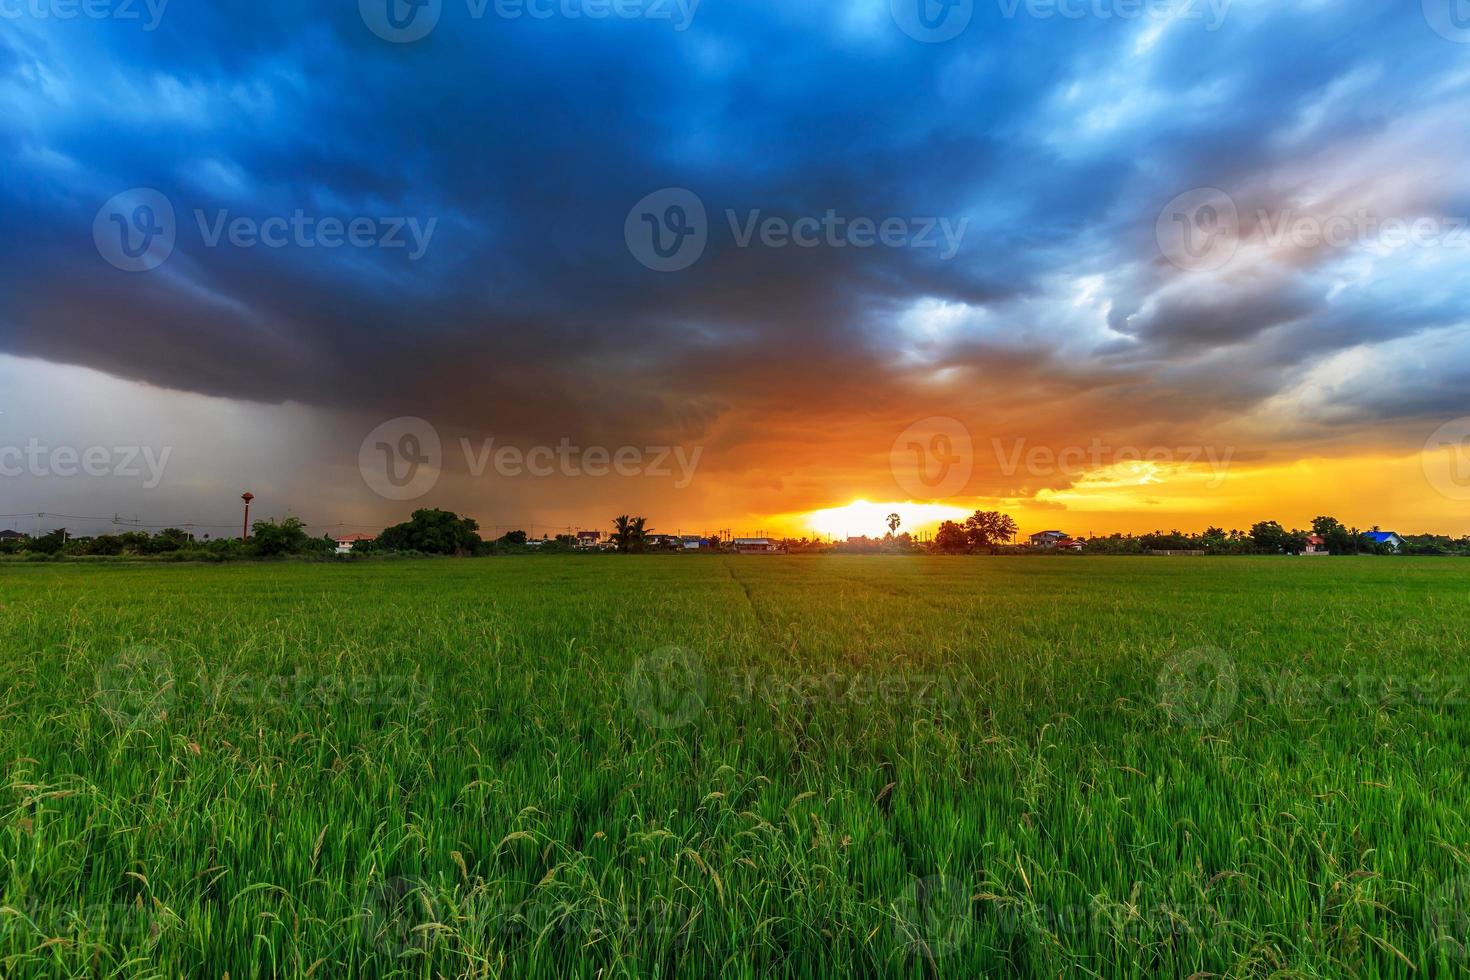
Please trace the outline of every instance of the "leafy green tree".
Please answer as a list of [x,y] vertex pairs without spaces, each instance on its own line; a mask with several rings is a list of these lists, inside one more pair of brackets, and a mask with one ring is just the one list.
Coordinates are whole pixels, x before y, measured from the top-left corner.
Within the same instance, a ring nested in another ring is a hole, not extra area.
[[188,548],[192,543],[190,536],[180,528],[167,528],[154,536],[151,542],[151,551],[158,554],[176,552]]
[[452,512],[439,509],[422,509],[412,513],[410,521],[387,528],[379,537],[379,544],[384,550],[411,551],[437,555],[466,555],[475,553],[483,544],[478,532],[478,523],[471,518],[463,518]]
[[946,553],[957,553],[967,551],[971,540],[965,528],[952,521],[943,521],[939,527],[934,539],[934,545],[936,550]]
[[996,511],[977,511],[965,520],[964,529],[971,544],[976,547],[991,548],[1002,542],[1013,540],[1017,532],[1017,525],[1011,517]]
[[39,537],[30,539],[26,550],[39,554],[54,555],[61,551],[66,541],[66,532],[64,528],[59,528]]
[[260,520],[253,523],[250,545],[253,553],[262,557],[272,557],[301,554],[307,551],[309,538],[304,524],[299,518],[289,517],[278,523],[268,520]]
[[94,537],[89,543],[88,554],[102,556],[117,556],[122,554],[125,545],[120,536],[105,534]]
[[1289,540],[1289,535],[1277,521],[1261,521],[1251,526],[1250,536],[1259,551],[1269,554],[1279,554],[1286,551]]
[[118,536],[121,543],[124,554],[141,555],[151,554],[152,540],[148,534],[136,531],[128,531]]
[[1313,533],[1323,538],[1325,547],[1333,554],[1351,554],[1357,552],[1360,533],[1348,529],[1334,518],[1320,515],[1312,521]]

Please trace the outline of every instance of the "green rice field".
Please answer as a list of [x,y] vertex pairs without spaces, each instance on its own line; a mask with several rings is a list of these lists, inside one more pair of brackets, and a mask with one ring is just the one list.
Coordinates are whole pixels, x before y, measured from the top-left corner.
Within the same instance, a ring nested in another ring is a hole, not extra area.
[[0,564],[0,765],[0,976],[8,977],[1141,977],[1438,977],[1470,973],[1470,563],[1450,559],[729,557],[668,555],[221,565]]

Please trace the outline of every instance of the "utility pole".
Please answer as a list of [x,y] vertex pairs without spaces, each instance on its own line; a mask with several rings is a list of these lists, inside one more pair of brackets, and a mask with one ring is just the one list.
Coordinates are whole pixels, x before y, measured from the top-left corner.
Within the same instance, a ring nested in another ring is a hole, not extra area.
[[242,539],[248,541],[249,537],[249,517],[250,503],[254,499],[254,495],[247,491],[240,497],[244,502],[244,518],[242,534]]

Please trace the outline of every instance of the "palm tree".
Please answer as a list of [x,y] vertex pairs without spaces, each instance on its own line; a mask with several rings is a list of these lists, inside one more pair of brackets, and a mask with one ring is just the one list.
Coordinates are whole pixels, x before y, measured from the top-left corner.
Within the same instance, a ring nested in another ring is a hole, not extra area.
[[640,553],[644,551],[647,534],[653,530],[646,526],[646,518],[640,516],[632,519],[630,529],[630,543],[634,551]]
[[896,513],[891,513],[886,517],[886,522],[891,534],[895,534],[901,523],[900,515]]
[[612,536],[616,549],[620,553],[629,552],[632,539],[632,530],[633,526],[632,519],[627,515],[620,515],[614,519],[615,529]]

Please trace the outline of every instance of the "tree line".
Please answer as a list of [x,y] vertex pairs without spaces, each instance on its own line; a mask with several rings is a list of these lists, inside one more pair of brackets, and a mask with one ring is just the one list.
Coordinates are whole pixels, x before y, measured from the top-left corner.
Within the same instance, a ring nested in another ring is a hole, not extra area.
[[[180,528],[167,528],[154,533],[138,531],[75,537],[62,527],[43,535],[0,539],[0,554],[38,559],[131,557],[199,561],[222,561],[288,557],[326,558],[338,555],[337,540],[330,535],[312,536],[299,518],[288,517],[278,521],[265,519],[252,522],[249,539],[197,537]],[[375,539],[354,541],[351,555],[423,555],[467,557],[536,551],[552,553],[578,550],[575,535],[565,534],[533,543],[525,530],[513,530],[495,539],[483,538],[476,520],[441,509],[414,510],[409,520],[384,529]],[[653,531],[646,518],[621,515],[614,519],[609,538],[619,552],[640,553],[649,550]]]
[[[135,557],[171,560],[220,561],[287,557],[326,558],[337,556],[337,541],[330,535],[312,536],[298,518],[279,520],[256,520],[249,539],[196,537],[177,527],[152,533],[137,531],[76,537],[59,528],[44,535],[0,539],[0,555],[45,560],[54,557],[89,558]],[[1143,554],[1158,551],[1191,551],[1220,555],[1292,555],[1306,552],[1309,536],[1321,537],[1324,549],[1335,555],[1391,553],[1387,546],[1329,516],[1319,516],[1308,529],[1287,529],[1275,521],[1258,521],[1247,531],[1212,526],[1197,534],[1177,530],[1090,537],[1082,543],[1083,554]],[[531,552],[550,553],[580,551],[575,534],[532,542],[524,530],[514,530],[494,539],[482,538],[477,521],[441,509],[420,509],[404,522],[384,529],[375,539],[354,542],[351,555],[407,555],[482,556]],[[977,511],[962,522],[943,521],[931,541],[922,542],[899,530],[899,515],[888,515],[888,535],[833,543],[805,538],[779,539],[782,550],[792,553],[1004,553],[1033,550],[1015,545],[1019,527],[1011,516],[997,511]],[[657,537],[644,516],[619,515],[613,519],[607,539],[618,553],[644,553],[654,550]],[[1470,536],[1404,535],[1401,555],[1470,555]],[[702,550],[720,551],[725,548],[718,535],[702,536]]]

